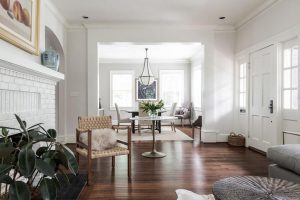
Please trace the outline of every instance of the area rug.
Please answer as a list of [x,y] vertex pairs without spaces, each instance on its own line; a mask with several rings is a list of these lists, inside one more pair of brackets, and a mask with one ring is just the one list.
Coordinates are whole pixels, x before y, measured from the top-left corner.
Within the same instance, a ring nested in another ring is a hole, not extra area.
[[[177,129],[176,128],[176,132],[171,131],[171,128],[169,127],[162,127],[162,129],[161,133],[158,133],[158,131],[155,131],[155,139],[158,141],[192,141],[193,139],[185,134],[181,131]],[[150,129],[146,129],[141,131],[141,134],[139,134],[137,130],[134,135],[133,133],[132,135],[132,141],[152,141],[153,139],[152,132]],[[117,133],[117,138],[120,140],[126,141],[127,139],[127,131],[121,130],[120,129],[118,135]]]

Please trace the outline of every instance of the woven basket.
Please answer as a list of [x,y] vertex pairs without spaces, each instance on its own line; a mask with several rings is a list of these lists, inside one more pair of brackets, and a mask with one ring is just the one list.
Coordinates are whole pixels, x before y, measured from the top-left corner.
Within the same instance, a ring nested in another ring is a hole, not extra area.
[[236,134],[232,132],[228,137],[228,144],[234,146],[245,146],[245,137],[241,134]]

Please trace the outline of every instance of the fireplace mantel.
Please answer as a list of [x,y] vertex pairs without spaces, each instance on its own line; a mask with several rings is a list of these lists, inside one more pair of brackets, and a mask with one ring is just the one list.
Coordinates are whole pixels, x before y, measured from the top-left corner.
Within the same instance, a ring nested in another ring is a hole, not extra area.
[[20,72],[44,78],[51,80],[56,81],[64,80],[64,74],[61,73],[48,68],[42,65],[37,63],[30,60],[15,58],[14,55],[10,55],[5,53],[1,53],[0,56],[0,66],[4,66],[9,69]]

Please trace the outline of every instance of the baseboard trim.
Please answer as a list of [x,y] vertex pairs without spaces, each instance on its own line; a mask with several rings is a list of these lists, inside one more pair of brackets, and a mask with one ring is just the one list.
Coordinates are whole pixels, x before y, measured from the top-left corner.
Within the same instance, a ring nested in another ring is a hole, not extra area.
[[265,156],[267,155],[266,152],[263,151],[251,146],[248,146],[248,149],[256,152]]

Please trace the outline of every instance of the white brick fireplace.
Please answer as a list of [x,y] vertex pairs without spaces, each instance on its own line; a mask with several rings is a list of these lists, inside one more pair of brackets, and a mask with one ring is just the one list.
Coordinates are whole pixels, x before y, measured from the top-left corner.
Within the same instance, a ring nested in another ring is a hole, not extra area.
[[[30,125],[42,122],[46,128],[56,128],[56,103],[56,86],[57,82],[64,79],[64,75],[31,61],[17,60],[13,58],[5,57],[5,60],[0,57],[0,126],[18,127],[17,121],[15,119],[14,114],[16,113]],[[64,141],[64,135],[58,135],[60,141]]]

